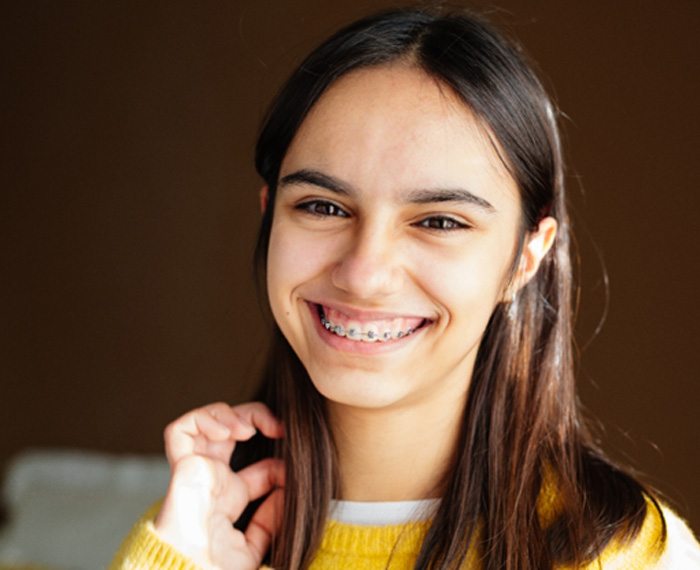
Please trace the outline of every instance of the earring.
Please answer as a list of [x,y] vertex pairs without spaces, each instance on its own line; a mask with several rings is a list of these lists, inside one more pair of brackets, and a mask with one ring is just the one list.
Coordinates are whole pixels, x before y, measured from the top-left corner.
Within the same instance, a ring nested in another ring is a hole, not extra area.
[[511,299],[510,299],[507,311],[507,315],[510,320],[515,320],[518,311],[517,302],[518,302],[517,291],[515,291],[512,295]]

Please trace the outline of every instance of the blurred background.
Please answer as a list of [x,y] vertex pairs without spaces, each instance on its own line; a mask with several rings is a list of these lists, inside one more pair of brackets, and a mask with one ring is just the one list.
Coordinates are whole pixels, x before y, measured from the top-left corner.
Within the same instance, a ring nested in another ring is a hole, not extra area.
[[[217,400],[239,403],[252,396],[268,333],[253,286],[251,257],[257,228],[259,180],[251,163],[256,131],[268,102],[291,69],[320,41],[348,20],[397,3],[384,1],[252,0],[193,2],[62,2],[30,0],[3,4],[0,17],[1,107],[0,199],[1,321],[0,467],[7,471],[37,468],[45,485],[67,463],[96,460],[109,478],[130,460],[139,463],[125,478],[132,482],[148,472],[152,484],[143,495],[157,497],[168,475],[150,454],[161,454],[163,426],[188,409]],[[694,0],[593,2],[502,0],[496,3],[470,2],[520,40],[538,65],[562,112],[569,167],[568,184],[580,257],[581,292],[578,325],[580,395],[586,410],[603,425],[604,448],[614,457],[639,469],[695,529],[700,529],[700,490],[698,346],[699,230],[698,108],[700,3]],[[6,484],[6,530],[18,516],[13,500],[23,488],[14,474]],[[17,562],[25,555],[8,546]],[[36,540],[50,541],[51,528]],[[122,528],[112,531],[118,544]]]

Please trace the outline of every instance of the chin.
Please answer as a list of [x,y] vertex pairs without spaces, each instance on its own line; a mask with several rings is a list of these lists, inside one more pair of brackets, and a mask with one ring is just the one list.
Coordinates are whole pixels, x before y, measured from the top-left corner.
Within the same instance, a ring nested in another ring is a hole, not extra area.
[[330,375],[328,371],[322,372],[315,371],[309,373],[312,382],[319,393],[330,402],[342,405],[360,408],[377,409],[391,406],[402,400],[407,394],[401,389],[406,387],[405,383],[400,387],[387,379],[396,376],[384,374],[375,374],[353,370]]

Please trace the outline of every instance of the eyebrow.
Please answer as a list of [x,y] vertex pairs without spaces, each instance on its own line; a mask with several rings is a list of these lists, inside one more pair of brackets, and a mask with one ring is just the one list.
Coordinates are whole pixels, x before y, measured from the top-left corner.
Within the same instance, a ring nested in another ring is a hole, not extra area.
[[280,187],[288,185],[301,184],[308,184],[318,186],[339,194],[349,196],[354,193],[351,187],[338,179],[329,175],[323,173],[319,171],[307,169],[301,169],[285,176],[280,179],[279,185]]
[[474,205],[489,213],[495,213],[496,210],[492,204],[483,198],[465,189],[459,188],[446,189],[438,188],[436,189],[428,189],[418,190],[410,192],[407,201],[411,203],[420,204],[424,204],[446,202],[451,202],[466,203]]
[[[495,213],[496,209],[490,202],[464,188],[437,188],[433,189],[422,189],[410,191],[403,201],[414,204],[425,204],[450,202],[467,203],[478,207],[488,213]],[[279,187],[297,184],[308,184],[320,187],[345,196],[351,196],[356,193],[350,185],[332,176],[313,169],[302,169],[284,176],[280,179]]]

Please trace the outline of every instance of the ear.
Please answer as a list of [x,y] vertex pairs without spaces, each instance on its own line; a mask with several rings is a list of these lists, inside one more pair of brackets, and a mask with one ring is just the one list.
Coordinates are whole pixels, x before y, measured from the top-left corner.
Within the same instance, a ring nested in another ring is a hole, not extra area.
[[259,195],[260,199],[260,204],[261,214],[265,213],[267,209],[269,197],[269,190],[267,184],[261,188]]
[[515,276],[507,292],[507,300],[510,300],[517,292],[521,288],[529,282],[536,273],[542,260],[551,248],[554,242],[557,231],[557,222],[553,217],[549,216],[542,219],[539,223],[537,229],[527,234],[524,246],[519,261]]

